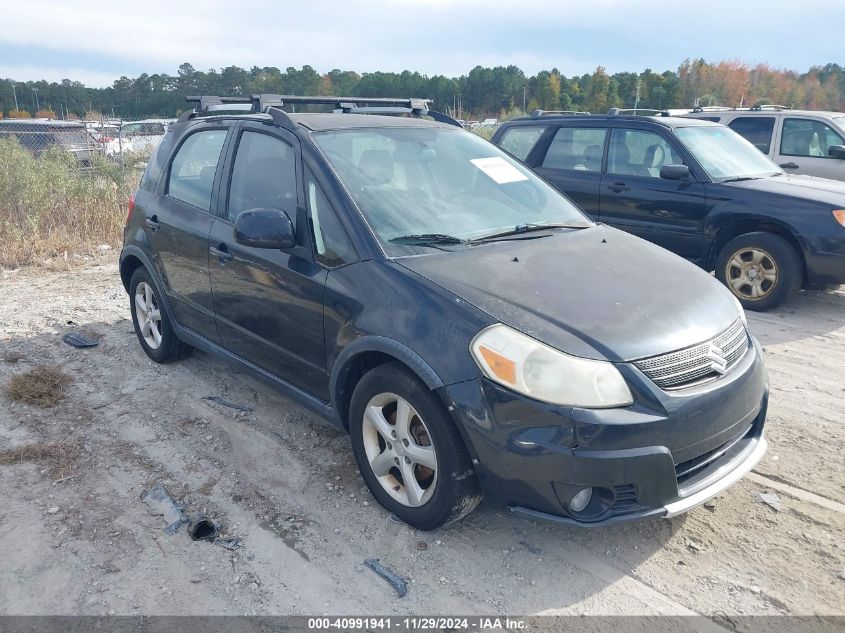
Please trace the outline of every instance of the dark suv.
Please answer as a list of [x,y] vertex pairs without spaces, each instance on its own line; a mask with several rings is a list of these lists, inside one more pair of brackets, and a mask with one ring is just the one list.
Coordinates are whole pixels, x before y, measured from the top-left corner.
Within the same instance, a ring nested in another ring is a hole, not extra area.
[[[538,111],[533,116],[506,122],[491,140],[524,162],[577,203],[595,219],[658,244],[714,273],[748,309],[763,310],[774,308],[800,287],[845,283],[845,183],[803,176],[790,176],[728,127],[702,120],[669,117],[596,115],[578,116],[545,115]],[[666,283],[674,283],[670,271],[664,272]]]
[[[150,162],[130,205],[120,267],[140,345],[158,363],[176,360],[195,347],[230,361],[348,431],[361,474],[378,502],[419,529],[431,529],[470,513],[483,495],[523,514],[583,525],[682,513],[726,489],[762,459],[767,395],[766,375],[759,345],[747,332],[742,308],[715,279],[677,256],[612,228],[598,225],[519,162],[419,101],[257,96],[249,100],[253,113],[225,113],[226,100],[204,97],[168,131]],[[283,104],[334,104],[336,113],[285,113]],[[383,116],[385,110],[413,116]]]

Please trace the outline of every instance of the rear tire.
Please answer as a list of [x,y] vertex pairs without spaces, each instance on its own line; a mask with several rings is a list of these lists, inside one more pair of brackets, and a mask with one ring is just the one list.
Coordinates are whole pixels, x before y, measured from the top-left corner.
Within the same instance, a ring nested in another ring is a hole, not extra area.
[[160,298],[156,287],[148,271],[144,267],[140,267],[133,273],[129,286],[130,310],[135,331],[142,348],[149,358],[158,363],[166,363],[176,361],[188,355],[192,348],[178,339],[167,312]]
[[363,376],[354,390],[350,407],[350,431],[353,449],[359,469],[370,491],[379,503],[406,523],[418,529],[428,531],[460,519],[475,509],[481,499],[480,489],[468,454],[459,433],[447,411],[434,393],[423,384],[401,363],[393,362],[378,366]]
[[729,241],[721,250],[716,260],[715,269],[716,276],[734,295],[746,310],[764,311],[777,307],[799,290],[803,276],[803,269],[800,257],[790,243],[778,235],[764,232],[755,232],[741,235]]

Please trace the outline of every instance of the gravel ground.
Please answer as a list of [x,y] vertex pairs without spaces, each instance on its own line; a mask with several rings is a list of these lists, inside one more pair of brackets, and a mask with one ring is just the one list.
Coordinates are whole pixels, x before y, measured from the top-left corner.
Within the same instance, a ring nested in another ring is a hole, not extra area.
[[[740,614],[845,615],[845,466],[844,453],[845,286],[837,291],[803,293],[775,312],[749,315],[750,327],[765,347],[772,389],[768,423],[769,453],[753,474],[712,502],[682,517],[590,530],[530,522],[484,504],[465,521],[428,534],[393,521],[367,492],[355,468],[348,438],[276,393],[202,352],[167,367],[154,364],[143,354],[132,331],[127,299],[116,272],[115,254],[106,254],[80,268],[62,272],[28,270],[0,272],[0,388],[12,377],[46,363],[71,375],[66,397],[50,409],[21,404],[0,395],[0,457],[25,446],[43,447],[0,469],[0,614],[390,614],[457,613],[707,615],[724,625]],[[224,536],[243,542],[234,550],[188,538],[184,528],[171,536],[139,497],[158,481],[191,513],[202,512],[221,522]],[[375,557],[408,581],[408,595],[401,599],[362,562]],[[97,348],[79,351],[61,342],[61,334],[75,329],[100,339]],[[244,413],[205,399],[213,395],[253,409]],[[760,493],[777,494],[779,510],[759,501]],[[691,620],[683,627],[708,631],[711,620]]]

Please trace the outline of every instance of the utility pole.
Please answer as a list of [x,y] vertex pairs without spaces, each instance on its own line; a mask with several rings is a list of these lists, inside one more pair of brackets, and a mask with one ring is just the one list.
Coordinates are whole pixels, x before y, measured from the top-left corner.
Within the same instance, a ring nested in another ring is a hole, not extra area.
[[640,97],[641,83],[640,79],[638,77],[636,88],[636,92],[634,112],[636,114]]
[[19,110],[18,104],[17,97],[16,97],[15,82],[12,80],[10,80],[12,86],[14,102],[15,104],[15,110]]
[[523,86],[523,107],[522,109],[524,114],[526,111],[526,100],[527,88],[527,84]]
[[35,96],[36,114],[40,109],[38,99],[38,90],[37,88],[33,88],[34,98]]

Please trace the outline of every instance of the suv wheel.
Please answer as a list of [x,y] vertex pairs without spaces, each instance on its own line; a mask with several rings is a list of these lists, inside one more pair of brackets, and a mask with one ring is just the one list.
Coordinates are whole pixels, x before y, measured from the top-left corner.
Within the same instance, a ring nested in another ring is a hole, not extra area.
[[762,232],[755,232],[738,236],[727,243],[722,249],[717,257],[715,273],[718,279],[725,284],[737,298],[745,309],[763,311],[771,309],[781,304],[793,293],[799,289],[802,277],[802,267],[800,259],[791,245],[784,239],[774,234]]
[[190,352],[191,348],[177,338],[171,322],[162,306],[152,279],[145,268],[141,267],[134,272],[130,282],[130,308],[135,332],[144,351],[151,359],[159,363],[171,362],[184,357]]
[[457,429],[437,397],[400,363],[386,363],[370,371],[360,380],[353,393],[350,409],[350,429],[353,449],[361,474],[374,497],[388,510],[410,525],[421,530],[432,530],[469,514],[481,500],[478,483],[472,471],[472,465]]

